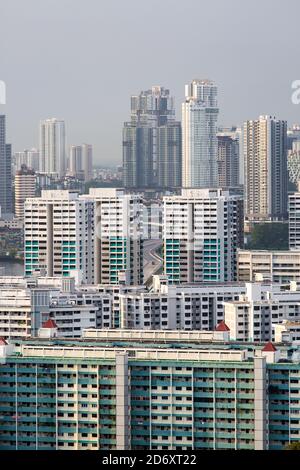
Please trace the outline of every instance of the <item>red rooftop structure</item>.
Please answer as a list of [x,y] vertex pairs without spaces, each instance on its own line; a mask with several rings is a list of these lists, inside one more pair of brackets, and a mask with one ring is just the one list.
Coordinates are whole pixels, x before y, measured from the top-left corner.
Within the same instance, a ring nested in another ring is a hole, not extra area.
[[47,320],[47,321],[43,323],[42,328],[49,328],[53,329],[58,327],[57,326],[54,320],[50,319]]
[[216,330],[217,331],[230,331],[230,329],[226,324],[224,321],[222,321],[217,325]]
[[273,352],[277,351],[277,350],[273,344],[271,343],[273,342],[268,342],[264,347],[262,350],[262,351],[267,352]]

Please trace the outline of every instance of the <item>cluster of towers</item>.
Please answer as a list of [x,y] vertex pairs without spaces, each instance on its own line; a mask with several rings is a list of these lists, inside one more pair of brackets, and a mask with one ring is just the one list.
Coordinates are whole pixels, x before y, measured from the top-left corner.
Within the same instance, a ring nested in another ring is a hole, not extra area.
[[239,193],[244,192],[246,218],[250,220],[279,220],[287,218],[287,122],[271,116],[260,116],[257,120],[247,120],[242,127],[222,128],[218,127],[218,119],[219,111],[217,98],[218,92],[216,84],[212,81],[195,79],[185,87],[185,99],[182,105],[182,121],[176,121],[174,99],[168,90],[158,85],[131,98],[131,122],[125,122],[123,130],[123,158],[124,186],[130,190],[153,188],[161,190],[172,190],[178,188],[237,188]]

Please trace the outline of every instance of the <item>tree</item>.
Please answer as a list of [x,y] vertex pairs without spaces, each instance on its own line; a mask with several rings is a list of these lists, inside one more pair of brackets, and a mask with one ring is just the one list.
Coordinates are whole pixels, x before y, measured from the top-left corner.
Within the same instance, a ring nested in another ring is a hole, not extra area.
[[251,233],[250,242],[246,245],[245,249],[258,250],[288,250],[288,223],[282,223],[278,222],[276,223],[269,223],[255,224]]

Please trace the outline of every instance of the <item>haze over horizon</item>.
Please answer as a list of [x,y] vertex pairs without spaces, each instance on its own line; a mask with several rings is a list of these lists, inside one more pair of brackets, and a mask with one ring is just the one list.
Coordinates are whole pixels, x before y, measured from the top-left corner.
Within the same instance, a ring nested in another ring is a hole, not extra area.
[[122,123],[130,118],[130,96],[155,85],[165,86],[175,96],[177,119],[181,119],[181,103],[184,97],[184,85],[194,78],[210,78],[218,84],[220,114],[219,125],[240,125],[245,119],[255,119],[261,114],[271,114],[280,119],[288,119],[289,126],[300,121],[300,107],[291,103],[291,83],[300,78],[300,72],[297,62],[300,3],[296,0],[283,3],[279,0],[254,0],[247,5],[235,0],[218,0],[212,3],[194,0],[179,2],[168,0],[130,0],[126,2],[87,0],[83,3],[77,0],[28,0],[21,2],[17,0],[0,0],[1,27],[0,32],[0,53],[1,57],[0,80],[5,80],[7,87],[7,105],[0,105],[0,114],[7,114],[7,134],[15,152],[38,145],[38,124],[41,119],[55,117],[66,120],[67,144],[91,143],[94,147],[94,161],[96,165],[120,164],[122,160]]

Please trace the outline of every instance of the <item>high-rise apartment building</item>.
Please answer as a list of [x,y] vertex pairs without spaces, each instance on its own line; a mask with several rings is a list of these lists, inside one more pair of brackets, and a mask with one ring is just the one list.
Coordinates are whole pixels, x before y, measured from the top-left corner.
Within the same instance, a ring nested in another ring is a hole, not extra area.
[[245,217],[249,220],[278,220],[287,218],[287,125],[286,121],[278,120],[270,116],[260,116],[259,119],[245,122],[244,127],[244,163]]
[[92,202],[78,197],[77,193],[65,190],[44,190],[40,197],[26,199],[24,206],[24,215],[25,229],[24,233],[25,249],[25,276],[31,276],[35,271],[40,271],[49,276],[70,276],[74,271],[81,272],[83,282],[93,282],[93,252],[94,230],[94,208]]
[[80,178],[78,179],[83,179],[82,162],[82,146],[72,145],[70,148],[69,159],[68,170],[68,174],[73,177]]
[[39,151],[36,149],[32,149],[30,150],[26,150],[19,152],[15,152],[14,155],[14,166],[15,172],[21,170],[22,165],[26,165],[27,168],[32,169],[37,172],[39,171],[39,162],[40,158]]
[[54,118],[52,119],[48,119],[40,122],[40,172],[51,176],[55,178],[62,178],[65,174],[66,167],[65,156],[65,122]]
[[93,154],[92,145],[88,144],[83,144],[78,146],[74,145],[70,146],[69,167],[69,171],[68,171],[70,175],[77,178],[82,179],[86,182],[90,181],[93,177],[92,173],[93,167]]
[[217,187],[218,183],[217,158],[217,122],[219,109],[217,103],[217,87],[213,81],[209,80],[194,80],[188,85],[186,85],[185,96],[185,101],[182,105],[182,140],[183,144],[182,167],[182,186],[186,188],[208,188]]
[[28,168],[24,165],[22,165],[21,170],[18,170],[15,176],[15,215],[17,218],[24,219],[24,203],[27,198],[32,198],[35,196],[36,184],[36,179],[34,170]]
[[12,153],[11,144],[6,144],[6,120],[5,115],[0,115],[0,202],[1,212],[2,216],[8,214],[12,214],[12,157]]
[[240,129],[233,128],[231,129],[219,129],[217,134],[218,148],[218,187],[226,188],[227,187],[236,187],[240,185],[240,136],[241,134]]
[[70,341],[53,337],[55,330],[54,322],[47,322],[42,329],[43,337],[25,341],[17,348],[0,339],[0,450],[174,450],[180,453],[185,450],[282,450],[287,443],[299,441],[299,361],[293,361],[291,347],[266,343],[247,347],[247,343],[228,344],[228,327],[223,323],[209,336],[200,332],[160,331],[147,331],[148,345],[143,344],[145,331],[87,330],[84,339]]
[[134,284],[138,285],[143,283],[143,201],[140,195],[125,194],[123,190],[112,188],[91,188],[88,197],[87,195],[81,196],[82,199],[91,201],[95,204],[94,209],[94,229],[95,233],[94,242],[95,283],[100,284],[118,284],[121,272],[125,274],[126,282],[130,284]]
[[167,89],[155,85],[151,90],[143,91],[139,95],[131,97],[131,121],[124,124],[123,133],[123,157],[124,187],[129,188],[141,188],[154,187],[167,188],[180,187],[181,183],[181,124],[175,120],[174,100]]
[[181,196],[170,196],[164,197],[163,239],[164,245],[164,265],[165,273],[171,282],[175,283],[188,282],[219,282],[236,280],[237,275],[236,266],[237,248],[243,244],[243,201],[241,196],[216,188],[218,189],[182,190]]
[[93,148],[91,144],[82,144],[82,162],[84,177],[85,182],[88,182],[92,180],[93,176]]
[[77,273],[83,283],[116,284],[121,280],[129,284],[143,284],[143,201],[139,195],[127,195],[121,190],[111,188],[107,189],[96,189],[92,188],[89,195],[80,196],[75,192],[64,190],[44,190],[40,198],[28,198],[25,203],[25,275],[30,276],[39,270],[47,276],[68,276]]
[[298,192],[289,195],[288,205],[289,227],[289,250],[300,250],[300,190],[300,181],[298,184]]

